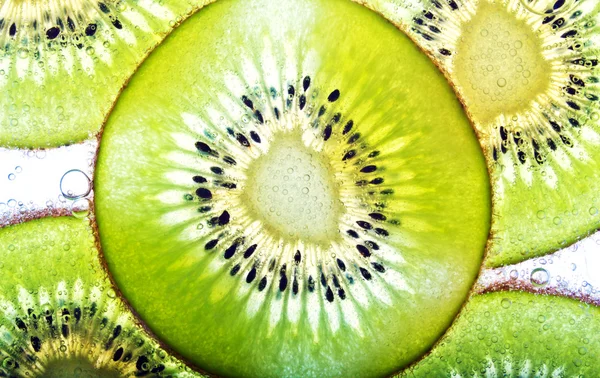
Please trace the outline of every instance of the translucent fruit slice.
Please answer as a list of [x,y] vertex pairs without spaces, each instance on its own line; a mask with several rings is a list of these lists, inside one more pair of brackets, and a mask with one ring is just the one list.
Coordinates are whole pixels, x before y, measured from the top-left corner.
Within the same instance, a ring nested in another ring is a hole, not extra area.
[[121,96],[103,132],[95,180],[97,219],[101,241],[110,271],[126,297],[152,330],[177,351],[208,372],[231,376],[378,376],[392,373],[422,355],[446,329],[461,306],[478,271],[489,229],[490,203],[487,170],[476,136],[446,80],[424,54],[401,32],[365,7],[342,0],[220,1],[204,9],[180,26],[144,63]]
[[91,137],[99,130],[120,90],[144,57],[187,13],[210,2],[206,0],[188,1],[126,0],[75,1],[61,0],[54,1],[46,0],[37,1],[6,0],[0,6],[0,107],[0,146],[11,146],[29,148],[41,148],[73,143]]
[[418,377],[450,376],[455,377],[575,377],[594,376],[600,369],[600,341],[596,336],[600,331],[600,308],[569,299],[516,292],[497,292],[497,293],[473,296],[454,325],[429,355],[410,369],[406,370],[401,376]]
[[491,174],[494,203],[491,244],[486,265],[491,266],[504,265],[557,250],[600,227],[600,122],[600,67],[598,63],[598,18],[600,14],[600,4],[594,0],[525,1],[521,0],[497,1],[488,0],[470,1],[432,1],[430,7],[414,17],[411,32],[417,42],[428,51],[447,73],[464,102],[476,129],[485,152]]
[[191,377],[196,375],[180,362],[167,354],[135,321],[130,311],[116,295],[100,263],[91,228],[86,220],[71,218],[46,218],[0,229],[0,365],[0,377],[84,377],[163,376]]

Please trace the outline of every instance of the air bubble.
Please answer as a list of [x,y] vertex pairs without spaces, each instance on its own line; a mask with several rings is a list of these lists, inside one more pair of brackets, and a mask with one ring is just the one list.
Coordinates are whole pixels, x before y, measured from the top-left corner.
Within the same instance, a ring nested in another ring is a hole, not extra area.
[[509,275],[512,280],[516,280],[517,279],[519,275],[517,270],[511,270],[509,274]]
[[90,211],[91,205],[90,201],[88,199],[84,198],[80,198],[75,201],[71,204],[71,211],[73,216],[77,218],[84,218],[88,216]]
[[507,83],[506,81],[507,80],[503,78],[499,78],[497,81],[497,85],[502,88],[503,87],[505,87]]
[[10,173],[8,176],[8,179],[12,181],[16,178],[15,174],[14,173]]
[[546,321],[546,317],[543,315],[539,315],[537,319],[539,323],[544,323]]
[[530,281],[534,287],[542,287],[548,284],[550,277],[550,276],[547,270],[543,268],[535,268],[531,273],[530,277]]
[[512,304],[511,300],[507,298],[505,298],[501,300],[501,305],[504,309],[508,309]]
[[87,175],[80,170],[75,169],[67,172],[63,175],[60,181],[60,189],[62,194],[65,198],[72,199],[76,199],[87,196],[91,190],[91,181]]
[[597,215],[598,213],[598,209],[595,207],[591,207],[589,210],[589,214],[593,216]]

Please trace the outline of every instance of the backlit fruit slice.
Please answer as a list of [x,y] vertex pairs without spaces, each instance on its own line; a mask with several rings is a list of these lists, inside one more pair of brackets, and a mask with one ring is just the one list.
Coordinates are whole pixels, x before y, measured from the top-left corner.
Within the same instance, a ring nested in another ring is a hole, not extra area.
[[185,22],[144,63],[120,98],[103,133],[95,178],[97,220],[102,244],[109,268],[124,295],[153,331],[178,352],[208,372],[231,376],[374,376],[390,374],[423,354],[445,330],[463,303],[478,271],[489,229],[490,207],[488,175],[478,141],[448,83],[427,57],[401,32],[365,7],[343,0],[218,1]]
[[600,369],[600,340],[597,336],[600,332],[600,308],[569,299],[516,292],[497,292],[497,293],[473,296],[451,329],[429,355],[401,375],[409,377],[580,377],[595,376]]
[[72,218],[46,218],[0,229],[0,363],[0,377],[84,377],[163,376],[193,377],[195,373],[161,349],[135,321],[129,310],[115,294],[99,260],[94,238],[87,220]]
[[430,8],[415,16],[411,33],[417,42],[427,50],[449,75],[470,114],[485,152],[491,174],[494,203],[490,249],[486,265],[495,266],[513,263],[557,250],[600,227],[600,122],[600,67],[598,63],[600,29],[596,26],[600,13],[600,3],[595,0],[567,0],[539,1],[519,0],[497,1],[488,0],[466,1],[431,1]]
[[98,132],[118,93],[144,57],[187,13],[211,1],[207,0],[162,1],[156,0],[102,0],[98,1],[40,0],[5,0],[0,3],[0,102],[0,146],[12,146],[30,148],[42,148],[79,142]]

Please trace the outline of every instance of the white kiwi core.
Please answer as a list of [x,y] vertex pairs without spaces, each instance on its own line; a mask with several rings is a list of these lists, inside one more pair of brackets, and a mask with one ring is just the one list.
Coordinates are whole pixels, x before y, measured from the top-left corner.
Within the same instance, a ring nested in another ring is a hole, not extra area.
[[549,63],[542,54],[543,41],[526,22],[500,4],[493,4],[485,0],[480,1],[475,16],[463,25],[463,36],[458,40],[454,68],[459,86],[470,110],[476,121],[487,123],[492,121],[501,114],[511,116],[529,108],[533,100],[548,89],[551,77],[547,73],[552,71]]
[[277,134],[268,152],[257,159],[247,168],[248,181],[243,193],[244,201],[251,209],[251,213],[258,217],[268,229],[285,239],[294,240],[302,240],[309,243],[323,244],[339,238],[339,219],[342,212],[342,206],[339,200],[339,194],[332,169],[325,155],[304,144],[299,133],[291,133]]

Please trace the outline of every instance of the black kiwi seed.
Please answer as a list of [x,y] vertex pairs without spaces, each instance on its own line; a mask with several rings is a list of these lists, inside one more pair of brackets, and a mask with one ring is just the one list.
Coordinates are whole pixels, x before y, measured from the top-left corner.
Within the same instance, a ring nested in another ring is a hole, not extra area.
[[265,275],[260,281],[258,286],[258,290],[261,291],[262,291],[266,288],[267,282],[267,278]]
[[304,91],[307,91],[309,88],[311,83],[311,79],[310,76],[306,76],[303,81],[303,87]]
[[106,14],[110,13],[110,10],[107,5],[101,2],[99,2],[98,5],[99,9],[104,13]]
[[52,27],[48,29],[47,28],[46,35],[49,40],[52,40],[59,36],[60,30],[58,27]]
[[212,194],[211,191],[205,188],[198,188],[196,191],[197,196],[203,199],[210,199],[212,198]]
[[328,97],[328,101],[330,102],[334,102],[338,100],[340,96],[340,91],[337,89],[336,88],[333,92],[332,91]]
[[[221,144],[208,139],[196,141],[194,146],[199,156],[209,162],[204,171],[192,176],[193,182],[201,186],[194,190],[199,202],[211,201],[211,206],[201,206],[198,210],[206,220],[206,224],[217,232],[208,238],[204,245],[206,252],[218,251],[215,255],[227,260],[229,276],[240,276],[249,285],[253,285],[258,292],[272,289],[282,294],[289,289],[293,295],[298,295],[304,288],[310,293],[318,293],[327,302],[346,299],[350,293],[347,285],[352,284],[357,276],[369,281],[377,274],[384,274],[386,270],[380,262],[370,261],[378,258],[385,245],[383,239],[390,235],[385,228],[374,226],[384,223],[392,224],[384,212],[386,205],[384,200],[373,201],[362,215],[353,221],[354,227],[345,229],[345,240],[352,252],[350,257],[335,256],[329,263],[325,261],[320,262],[318,276],[309,275],[303,279],[304,263],[303,252],[296,248],[287,260],[268,255],[270,251],[258,252],[258,243],[252,243],[256,235],[246,234],[232,237],[228,234],[235,222],[232,209],[219,208],[217,202],[212,202],[223,189],[237,189],[236,183],[222,180],[225,175],[234,177],[240,168],[230,152]],[[355,182],[357,186],[366,188],[384,183],[384,176],[372,177],[365,176],[377,172],[386,172],[381,164],[365,163],[365,158],[374,159],[381,155],[379,150],[369,151],[366,142],[361,144],[361,132],[352,132],[355,125],[353,120],[344,120],[344,116],[337,108],[341,95],[340,89],[334,89],[323,99],[312,102],[315,96],[308,93],[314,85],[313,79],[306,74],[298,83],[288,85],[283,94],[272,88],[268,94],[274,100],[283,95],[284,109],[288,112],[300,112],[312,118],[308,124],[317,129],[315,133],[323,142],[352,146],[349,150],[341,152],[341,162],[367,178]],[[258,131],[266,122],[276,123],[280,116],[279,109],[275,106],[269,109],[267,104],[254,94],[238,96],[238,105],[247,116],[255,120],[248,131],[236,131],[234,126],[225,127],[226,135],[235,145],[251,151],[254,145],[262,142]],[[375,197],[394,194],[392,189],[384,188],[379,192],[372,191],[366,192]],[[293,99],[298,94],[297,109],[292,109]],[[317,290],[315,276],[323,290]],[[364,239],[367,233],[371,234],[369,240]],[[217,227],[225,227],[220,232]],[[356,164],[349,163],[354,159]]]
[[88,24],[85,30],[85,35],[89,37],[94,36],[96,32],[97,28],[97,26],[95,23],[92,23]]

